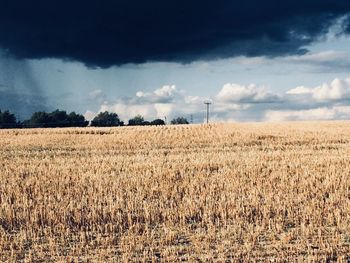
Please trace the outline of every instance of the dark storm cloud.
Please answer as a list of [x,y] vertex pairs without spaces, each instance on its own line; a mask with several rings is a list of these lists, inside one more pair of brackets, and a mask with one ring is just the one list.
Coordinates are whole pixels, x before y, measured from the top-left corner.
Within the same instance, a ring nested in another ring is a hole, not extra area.
[[[18,58],[29,58],[34,59],[52,57],[80,61],[91,66],[107,67],[127,63],[140,63],[148,61],[167,61],[188,62],[200,59],[210,59],[223,58],[237,55],[256,56],[273,56],[305,53],[304,46],[324,35],[331,24],[338,18],[350,12],[350,0],[306,0],[302,1],[290,0],[281,1],[273,0],[248,0],[244,1],[224,0],[211,1],[207,0],[149,0],[111,0],[93,1],[81,0],[69,1],[65,0],[57,1],[38,0],[34,1],[12,0],[2,0],[0,4],[0,46]],[[349,31],[348,23],[344,27]]]
[[348,15],[344,23],[345,30],[349,35],[350,33],[350,15]]

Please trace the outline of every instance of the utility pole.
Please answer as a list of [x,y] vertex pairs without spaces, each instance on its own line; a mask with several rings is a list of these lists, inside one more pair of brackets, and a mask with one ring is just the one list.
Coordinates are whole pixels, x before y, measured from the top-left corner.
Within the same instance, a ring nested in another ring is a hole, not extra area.
[[207,125],[209,122],[209,107],[211,103],[212,102],[205,102],[203,103],[207,105],[207,115],[206,113]]

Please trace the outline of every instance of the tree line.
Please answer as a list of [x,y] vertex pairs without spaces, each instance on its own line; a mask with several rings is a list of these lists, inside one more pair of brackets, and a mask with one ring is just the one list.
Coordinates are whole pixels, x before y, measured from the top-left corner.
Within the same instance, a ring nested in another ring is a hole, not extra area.
[[[107,111],[99,113],[91,122],[87,121],[83,115],[72,112],[68,113],[65,111],[58,109],[49,113],[42,111],[33,113],[30,119],[21,122],[17,120],[15,115],[7,110],[5,111],[0,111],[0,128],[43,128],[66,127],[85,127],[89,125],[96,127],[106,127],[125,126],[124,122],[120,120],[119,116],[115,113],[111,113]],[[152,121],[146,121],[143,116],[138,115],[128,121],[128,126],[162,125],[166,124],[164,120],[160,119],[156,119]],[[190,124],[185,117],[179,117],[171,120],[171,124]]]

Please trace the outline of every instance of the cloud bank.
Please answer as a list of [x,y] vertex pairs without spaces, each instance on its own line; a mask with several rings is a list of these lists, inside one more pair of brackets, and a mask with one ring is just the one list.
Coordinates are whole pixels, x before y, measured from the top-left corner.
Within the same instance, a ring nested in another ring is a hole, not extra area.
[[[269,91],[266,87],[253,84],[247,85],[241,85],[233,83],[228,83],[224,85],[218,90],[216,95],[209,98],[205,97],[188,95],[185,91],[178,90],[175,85],[166,85],[151,92],[138,91],[132,98],[124,98],[114,102],[104,102],[101,106],[99,111],[107,111],[116,112],[125,121],[139,114],[150,120],[157,118],[165,119],[169,120],[174,117],[183,116],[193,120],[197,123],[204,123],[206,110],[204,103],[208,99],[212,101],[211,114],[213,121],[276,121],[350,119],[350,78],[346,79],[335,79],[329,83],[324,83],[316,87],[308,87],[300,86],[289,90],[284,93],[279,94]],[[86,117],[91,119],[94,115],[91,111],[87,111]]]
[[0,47],[9,54],[20,59],[58,58],[83,62],[88,66],[107,67],[129,63],[141,63],[149,61],[166,61],[187,62],[239,56],[280,56],[306,53],[305,46],[327,35],[329,29],[341,19],[340,33],[350,33],[350,2],[346,0],[306,0],[302,1],[286,0],[282,2],[275,0],[251,0],[243,1],[221,0],[214,1],[204,0],[170,0],[134,1],[114,0],[96,1],[74,0],[49,1],[39,0],[34,1],[6,0],[1,3],[0,16]]

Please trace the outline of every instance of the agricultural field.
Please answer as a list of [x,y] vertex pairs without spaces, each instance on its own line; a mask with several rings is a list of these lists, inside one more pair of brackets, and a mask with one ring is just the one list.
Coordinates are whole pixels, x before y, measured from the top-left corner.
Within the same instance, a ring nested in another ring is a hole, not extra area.
[[193,262],[316,261],[341,262],[350,260],[350,122],[344,121],[328,122],[298,122],[194,125],[151,127],[85,128],[0,130],[0,262],[169,262],[188,261]]

